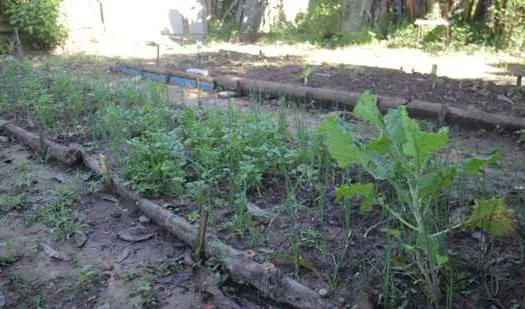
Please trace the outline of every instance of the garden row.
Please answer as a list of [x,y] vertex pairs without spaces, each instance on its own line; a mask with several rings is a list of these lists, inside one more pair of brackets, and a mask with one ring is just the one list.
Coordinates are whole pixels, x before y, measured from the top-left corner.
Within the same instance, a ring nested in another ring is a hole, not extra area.
[[[487,283],[497,277],[491,270],[470,265],[468,275],[481,278],[474,285],[463,282],[465,269],[460,269],[471,262],[458,245],[457,232],[465,230],[483,231],[494,249],[501,237],[514,234],[515,228],[512,213],[501,199],[483,195],[481,191],[469,192],[472,183],[483,184],[483,166],[496,164],[501,156],[472,157],[455,164],[443,159],[448,143],[448,129],[433,133],[423,131],[417,122],[409,117],[405,106],[391,110],[383,117],[374,96],[364,92],[353,112],[366,124],[366,129],[377,134],[372,138],[362,138],[355,125],[327,115],[319,128],[309,128],[304,121],[296,123],[297,132],[292,136],[285,106],[280,108],[277,116],[259,111],[240,112],[231,105],[226,109],[196,108],[171,102],[165,85],[126,80],[111,84],[108,80],[74,75],[59,65],[46,64],[36,70],[31,64],[7,60],[0,65],[0,97],[3,117],[37,132],[40,137],[29,138],[34,146],[53,151],[46,139],[66,144],[80,144],[88,151],[78,153],[87,164],[107,176],[106,181],[124,178],[124,183],[117,182],[117,191],[136,200],[141,210],[165,227],[176,221],[178,228],[171,228],[183,240],[194,243],[195,229],[180,217],[217,236],[206,251],[208,255],[218,254],[221,262],[231,273],[247,270],[227,257],[235,251],[226,245],[217,249],[217,240],[245,251],[240,263],[270,267],[276,265],[303,284],[316,289],[317,294],[286,276],[265,276],[269,291],[261,281],[250,282],[254,274],[243,273],[245,279],[276,299],[304,308],[325,302],[319,296],[328,297],[329,302],[352,303],[366,288],[373,302],[385,306],[433,304],[438,307],[477,302],[494,295],[485,295]],[[94,153],[101,153],[109,158],[107,169],[85,159]],[[281,294],[299,286],[310,297],[303,298]],[[458,220],[449,220],[456,210],[464,210],[465,216]],[[155,202],[139,198],[125,189],[124,185]],[[76,155],[67,147],[58,158]]]

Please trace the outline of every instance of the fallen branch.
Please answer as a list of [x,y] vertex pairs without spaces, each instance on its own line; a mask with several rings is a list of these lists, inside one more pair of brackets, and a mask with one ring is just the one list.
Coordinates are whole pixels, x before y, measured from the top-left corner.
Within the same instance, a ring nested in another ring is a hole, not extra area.
[[[243,252],[235,249],[224,243],[215,236],[208,234],[206,238],[205,254],[209,257],[216,257],[230,273],[234,279],[241,279],[249,283],[277,302],[286,303],[298,308],[307,309],[318,309],[327,308],[327,303],[316,292],[285,275],[272,265],[262,265],[245,256]],[[109,188],[126,201],[134,205],[148,217],[194,249],[198,247],[198,231],[183,218],[149,200],[141,198],[133,192],[124,187],[118,179],[111,179]],[[81,160],[91,171],[100,176],[104,176],[104,170],[95,157],[91,157],[79,147],[67,147],[45,140],[46,150],[56,159],[67,164]],[[2,128],[37,151],[41,151],[39,138],[32,133],[9,123],[5,123]]]
[[2,122],[4,123],[0,128],[12,136],[21,141],[32,149],[49,156],[54,159],[69,165],[74,165],[80,161],[82,156],[81,152],[77,149],[61,145],[45,139],[43,139],[39,136],[7,122]]

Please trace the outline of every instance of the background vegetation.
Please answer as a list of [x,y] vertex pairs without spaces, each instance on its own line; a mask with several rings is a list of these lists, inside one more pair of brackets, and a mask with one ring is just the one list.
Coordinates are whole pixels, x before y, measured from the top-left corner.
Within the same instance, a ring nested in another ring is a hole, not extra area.
[[[451,21],[451,38],[449,48],[460,49],[470,45],[481,45],[493,48],[515,51],[523,51],[525,44],[525,0],[496,0],[492,1],[478,0],[437,1],[433,0],[418,1],[412,0],[395,1],[391,0],[372,0],[369,4],[359,1],[357,6],[345,0],[310,0],[307,12],[299,13],[293,23],[287,23],[281,19],[272,25],[270,31],[265,37],[265,41],[309,42],[331,47],[349,44],[367,43],[376,40],[386,40],[391,47],[412,47],[416,45],[418,28],[414,26],[414,21],[419,18],[432,19],[442,18]],[[212,8],[210,30],[214,39],[238,39],[248,34],[243,33],[238,20],[239,14],[230,7],[242,4],[235,0],[214,0],[209,4]],[[434,49],[443,45],[443,27],[424,30],[422,43],[425,48]],[[352,19],[359,19],[356,26],[350,32],[342,25]],[[281,9],[287,0],[279,0]],[[261,14],[265,14],[266,8],[261,8]]]
[[60,22],[60,10],[61,0],[3,0],[0,4],[0,13],[6,17],[8,22],[13,28],[17,27],[21,39],[24,44],[36,50],[46,50],[51,49],[57,46],[66,38],[67,34],[66,28]]

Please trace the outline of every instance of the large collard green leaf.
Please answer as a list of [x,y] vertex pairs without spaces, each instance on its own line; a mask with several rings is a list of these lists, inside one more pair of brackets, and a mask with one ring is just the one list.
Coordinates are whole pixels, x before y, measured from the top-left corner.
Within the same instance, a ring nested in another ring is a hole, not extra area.
[[352,139],[349,134],[340,128],[338,124],[338,120],[335,115],[325,116],[319,128],[325,136],[324,142],[326,145],[330,154],[336,161],[340,167],[345,168],[353,164],[362,163],[366,162],[366,155],[354,144]]
[[402,106],[397,109],[390,110],[384,118],[386,132],[392,144],[394,144],[398,151],[403,151],[403,154],[415,158],[417,157],[420,165],[427,161],[431,153],[439,149],[446,147],[448,143],[448,131],[445,127],[436,133],[426,132],[422,132],[417,122],[409,117],[405,107]]
[[481,229],[493,236],[502,236],[509,235],[515,231],[512,223],[513,219],[513,214],[504,204],[503,199],[499,199],[493,198],[494,199],[482,200],[476,200],[474,210],[467,222],[468,227],[476,229]]
[[493,152],[490,156],[482,157],[477,157],[469,158],[464,160],[458,164],[458,169],[461,174],[470,175],[476,174],[480,171],[482,167],[486,165],[495,163],[502,159],[502,156],[500,152]]
[[355,107],[353,112],[358,116],[364,121],[374,125],[379,128],[383,127],[382,115],[377,105],[377,100],[375,96],[371,95],[369,91],[365,91],[361,96]]
[[407,133],[407,142],[403,146],[404,154],[415,158],[417,157],[419,161],[417,162],[421,165],[425,163],[429,158],[431,154],[440,149],[445,148],[448,144],[448,128],[442,128],[436,133],[424,132],[420,131],[419,127],[411,127]]
[[338,199],[352,199],[355,197],[361,197],[360,204],[360,208],[361,212],[369,212],[372,208],[374,201],[374,187],[372,183],[360,184],[362,183],[354,183],[350,185],[343,185],[339,186],[336,190],[336,195]]
[[408,116],[404,107],[402,107],[395,109],[390,109],[383,119],[385,127],[384,133],[387,137],[387,138],[394,147],[400,151],[401,150],[401,146],[406,140],[404,125],[403,123]]

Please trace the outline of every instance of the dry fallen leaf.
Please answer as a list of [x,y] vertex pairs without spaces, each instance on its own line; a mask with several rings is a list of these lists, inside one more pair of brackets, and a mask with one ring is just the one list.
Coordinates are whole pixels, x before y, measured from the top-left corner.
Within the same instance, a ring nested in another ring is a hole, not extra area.
[[328,293],[327,289],[323,288],[320,289],[316,292],[320,295],[318,296],[325,297],[329,294]]
[[52,258],[65,261],[69,261],[69,258],[50,246],[45,244],[41,244],[42,249],[43,249],[46,254],[47,255]]
[[121,263],[130,255],[130,250],[128,248],[124,248],[121,253],[117,256],[116,261],[116,262]]
[[255,258],[253,257],[257,256],[257,252],[253,250],[249,249],[245,251],[244,250],[244,255],[249,258]]
[[85,233],[81,231],[77,231],[76,233],[75,231],[74,238],[76,246],[80,248],[80,247],[84,246],[87,240],[87,237]]
[[118,232],[118,237],[121,239],[125,241],[133,242],[137,242],[147,240],[153,237],[155,235],[154,234],[144,227],[140,226],[135,226],[137,227],[132,227]]
[[370,295],[366,292],[363,290],[362,289],[359,293],[358,298],[358,307],[356,308],[363,309],[373,309],[374,307],[370,299]]

